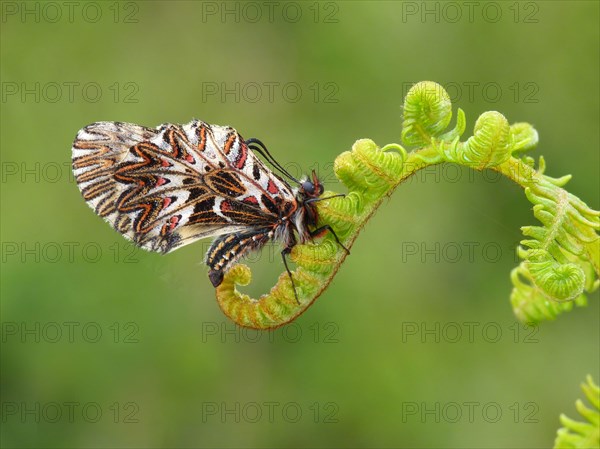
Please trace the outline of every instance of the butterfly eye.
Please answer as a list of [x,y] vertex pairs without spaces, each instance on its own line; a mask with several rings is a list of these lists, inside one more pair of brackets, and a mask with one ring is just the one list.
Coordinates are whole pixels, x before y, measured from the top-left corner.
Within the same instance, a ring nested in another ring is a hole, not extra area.
[[306,181],[302,183],[302,188],[306,194],[307,193],[309,195],[313,195],[314,193],[315,187],[313,183],[309,181]]
[[318,187],[318,193],[317,191],[318,196],[322,195],[324,191],[324,188],[322,184],[319,184]]

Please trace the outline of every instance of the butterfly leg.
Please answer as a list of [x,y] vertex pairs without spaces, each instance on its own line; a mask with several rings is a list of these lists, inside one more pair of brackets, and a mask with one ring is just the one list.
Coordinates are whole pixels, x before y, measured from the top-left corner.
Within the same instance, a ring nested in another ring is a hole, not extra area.
[[285,247],[281,252],[282,258],[287,272],[291,282],[295,297],[297,303],[300,304],[300,302],[297,293],[295,283],[293,279],[292,275],[287,262],[286,256],[291,253],[291,251],[292,247]]
[[328,232],[332,234],[338,245],[340,245],[346,252],[349,256],[350,252],[349,249],[344,246],[340,241],[337,235],[333,229],[328,225],[324,225],[324,226],[310,232],[310,234],[309,234],[311,238],[320,237],[324,235]]

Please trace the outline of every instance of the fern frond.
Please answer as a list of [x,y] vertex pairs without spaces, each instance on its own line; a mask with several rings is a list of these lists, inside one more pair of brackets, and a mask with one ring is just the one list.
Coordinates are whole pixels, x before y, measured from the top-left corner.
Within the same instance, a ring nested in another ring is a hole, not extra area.
[[523,261],[513,272],[512,276],[514,287],[511,297],[511,302],[518,318],[525,322],[537,322],[543,319],[553,319],[560,313],[571,309],[574,304],[582,306],[587,302],[584,292],[592,292],[598,287],[599,257],[598,249],[600,242],[597,232],[600,227],[600,213],[591,209],[579,199],[562,188],[569,178],[552,179],[539,171],[533,173],[528,181],[522,180],[526,196],[533,205],[534,216],[541,222],[542,226],[526,226],[521,228],[525,237],[518,249],[518,255]]
[[600,448],[600,390],[598,386],[594,384],[593,379],[588,374],[587,379],[587,383],[582,384],[582,390],[593,408],[589,408],[580,400],[576,400],[576,407],[579,414],[588,422],[582,422],[573,420],[561,413],[560,419],[561,423],[564,427],[560,428],[557,432],[554,449],[587,449]]
[[[321,224],[330,224],[346,248],[351,247],[365,223],[375,212],[385,197],[407,178],[419,170],[439,163],[456,163],[476,170],[493,169],[522,186],[526,196],[534,205],[533,212],[542,225],[522,227],[525,238],[518,249],[518,255],[524,261],[510,274],[514,287],[510,298],[515,314],[521,321],[530,323],[553,318],[577,305],[586,305],[585,293],[598,289],[600,269],[600,242],[597,232],[600,227],[600,213],[590,208],[582,201],[562,188],[571,177],[552,178],[544,174],[546,161],[541,157],[536,171],[533,159],[525,154],[535,148],[539,139],[538,133],[531,125],[522,122],[511,125],[501,113],[494,111],[483,113],[476,122],[473,135],[463,142],[459,141],[466,124],[464,112],[459,108],[455,127],[444,133],[452,118],[452,104],[446,91],[435,82],[421,82],[412,87],[405,98],[402,140],[407,147],[417,147],[408,153],[400,144],[390,144],[380,148],[370,139],[359,139],[350,150],[337,157],[334,166],[335,175],[348,189],[348,195],[317,203]],[[287,273],[283,273],[269,293],[256,300],[237,291],[236,284],[245,285],[250,282],[251,274],[248,267],[239,265],[230,270],[217,290],[217,299],[224,313],[241,326],[265,329],[277,327],[291,321],[305,311],[328,286],[346,257],[346,253],[328,235],[318,244],[298,245],[292,249],[291,258],[298,268],[293,272],[298,294],[297,302]],[[334,192],[325,192],[323,196],[332,196]]]

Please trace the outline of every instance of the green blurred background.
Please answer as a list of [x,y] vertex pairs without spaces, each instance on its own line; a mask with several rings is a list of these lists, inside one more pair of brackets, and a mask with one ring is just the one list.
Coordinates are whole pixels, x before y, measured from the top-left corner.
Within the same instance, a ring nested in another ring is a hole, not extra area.
[[[597,210],[600,204],[598,181],[599,153],[599,4],[595,2],[429,2],[250,2],[150,2],[2,3],[1,44],[2,109],[1,128],[2,174],[2,447],[549,447],[554,439],[560,412],[575,416],[574,402],[587,372],[599,379],[598,292],[591,296],[589,304],[535,330],[516,324],[509,302],[514,253],[521,226],[536,223],[521,189],[491,174],[441,167],[424,172],[400,187],[366,227],[333,283],[318,301],[293,324],[269,334],[237,330],[219,310],[202,261],[208,242],[196,243],[165,257],[133,249],[85,205],[70,175],[70,145],[78,129],[97,120],[119,120],[154,126],[164,122],[185,123],[193,118],[237,128],[245,138],[260,137],[281,163],[296,170],[316,168],[331,190],[340,190],[331,171],[332,160],[359,138],[370,137],[380,145],[399,141],[402,98],[413,81],[432,80],[447,85],[455,103],[467,112],[468,136],[479,113],[499,109],[511,121],[532,122],[541,134],[537,155],[545,155],[550,176],[575,175],[567,188]],[[275,246],[253,257],[254,283],[246,290],[256,296],[268,290],[283,268]]]

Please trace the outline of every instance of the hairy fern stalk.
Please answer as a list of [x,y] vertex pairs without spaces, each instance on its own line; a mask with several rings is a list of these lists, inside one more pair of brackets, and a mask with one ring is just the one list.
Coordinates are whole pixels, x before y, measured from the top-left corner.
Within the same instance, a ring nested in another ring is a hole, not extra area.
[[[586,304],[585,292],[592,292],[599,287],[600,259],[600,214],[563,188],[571,176],[552,178],[544,174],[546,161],[540,156],[537,168],[533,159],[525,154],[538,144],[538,132],[528,123],[509,124],[503,115],[496,111],[484,112],[476,122],[473,135],[464,141],[460,140],[466,126],[465,113],[458,108],[455,128],[446,132],[452,117],[452,106],[448,93],[435,82],[420,82],[412,87],[405,98],[402,142],[410,151],[398,144],[389,144],[381,148],[369,139],[357,140],[350,151],[342,153],[335,161],[334,170],[337,177],[348,189],[347,195],[319,203],[320,224],[330,224],[346,248],[351,247],[364,225],[377,209],[385,197],[390,195],[404,180],[419,170],[441,163],[454,163],[478,170],[490,169],[498,172],[520,185],[533,206],[534,215],[542,225],[522,227],[525,238],[517,250],[522,262],[510,273],[514,288],[510,297],[515,315],[523,322],[532,323],[555,318],[558,314]],[[251,279],[250,269],[241,263],[230,270],[217,290],[217,300],[224,313],[240,326],[262,329],[272,329],[292,321],[305,311],[328,286],[346,257],[346,252],[338,246],[330,235],[318,243],[295,246],[290,257],[297,267],[293,273],[299,301],[295,297],[288,275],[284,271],[270,292],[255,300],[239,292],[235,285],[247,285]],[[323,197],[332,196],[335,192],[324,192]]]

